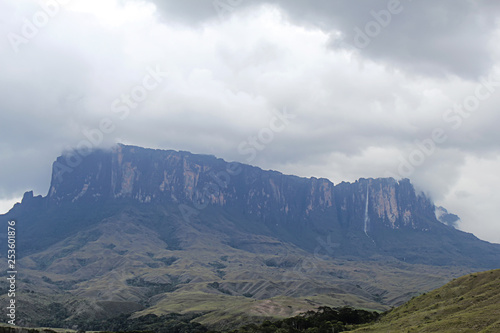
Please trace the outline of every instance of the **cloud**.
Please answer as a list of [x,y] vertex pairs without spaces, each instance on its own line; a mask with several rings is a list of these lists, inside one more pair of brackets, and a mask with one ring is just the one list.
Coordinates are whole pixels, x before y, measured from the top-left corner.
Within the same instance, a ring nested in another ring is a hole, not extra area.
[[[373,18],[369,11],[387,9],[387,2],[378,1],[358,3],[339,1],[273,1],[225,1],[232,6],[222,13],[209,1],[164,1],[156,3],[141,1],[95,1],[74,0],[64,6],[26,43],[20,44],[17,54],[7,38],[0,40],[0,63],[4,65],[0,79],[0,177],[0,200],[13,200],[32,188],[36,194],[47,194],[51,164],[64,149],[108,146],[120,142],[155,148],[186,150],[217,156],[303,176],[326,177],[336,182],[391,175],[407,177],[451,212],[461,216],[465,230],[471,230],[475,212],[482,215],[482,221],[475,230],[498,230],[493,221],[498,212],[492,203],[479,212],[470,207],[480,198],[486,199],[490,186],[468,188],[464,185],[493,171],[482,166],[499,156],[498,112],[500,85],[495,78],[480,80],[498,72],[494,42],[499,30],[492,22],[492,3],[453,2],[441,1],[431,4],[400,2],[404,8],[369,46],[358,50],[333,43],[336,38],[352,39],[355,26],[362,27]],[[23,25],[43,9],[30,1],[0,2],[0,35],[22,34]],[[485,80],[490,80],[491,93],[471,111],[456,111],[454,105],[468,102]],[[441,129],[445,139],[428,146],[436,129]],[[286,110],[292,116],[286,123],[277,123],[275,117]],[[406,162],[413,169],[407,174],[402,171]],[[467,201],[463,195],[451,196],[455,193],[470,193]]]
[[434,0],[432,6],[425,2],[406,0],[346,1],[336,0],[316,0],[312,1],[300,0],[219,0],[215,1],[189,0],[181,2],[170,0],[151,0],[161,11],[166,21],[184,22],[189,25],[196,25],[228,17],[233,13],[248,10],[248,8],[264,4],[277,6],[283,10],[292,22],[307,28],[318,28],[331,35],[331,48],[354,48],[363,56],[411,72],[416,75],[431,75],[435,76],[456,75],[466,78],[473,79],[488,72],[494,64],[492,53],[492,38],[496,30],[496,10],[498,6],[495,2],[476,2],[465,0]]
[[468,157],[465,164],[461,167],[459,179],[442,202],[446,202],[449,211],[458,215],[461,219],[460,228],[473,233],[479,238],[486,239],[493,242],[500,243],[500,233],[498,232],[500,225],[498,217],[498,203],[500,199],[497,189],[500,185],[500,177],[497,171],[500,166],[500,157],[488,158]]

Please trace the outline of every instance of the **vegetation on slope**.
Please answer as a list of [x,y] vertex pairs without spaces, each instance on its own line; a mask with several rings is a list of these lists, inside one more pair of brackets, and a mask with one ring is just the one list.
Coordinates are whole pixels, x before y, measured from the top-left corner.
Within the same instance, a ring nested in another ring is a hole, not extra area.
[[269,333],[273,332],[282,333],[297,333],[301,332],[314,333],[319,333],[342,332],[351,329],[356,325],[372,322],[380,315],[376,312],[372,312],[361,310],[356,310],[349,307],[345,307],[337,309],[333,309],[328,307],[321,307],[316,311],[309,311],[303,314],[289,318],[272,322],[266,321],[259,325],[253,324],[247,325],[241,328],[231,331],[231,333]]
[[[349,307],[337,308],[321,307],[316,311],[309,311],[289,318],[271,321],[267,320],[259,324],[249,324],[239,328],[226,330],[232,333],[298,333],[302,332],[313,333],[322,333],[350,331],[359,333],[366,332],[474,332],[491,333],[500,331],[500,270],[471,274],[454,280],[442,287],[413,299],[405,304],[382,315],[375,312],[353,309]],[[190,332],[201,333],[216,333],[220,331],[211,331],[196,321],[203,316],[203,313],[193,314],[171,314],[159,316],[152,314],[135,318],[124,315],[111,319],[75,322],[70,323],[84,330],[102,330],[118,332],[153,332],[186,333]],[[1,327],[0,332],[10,332],[7,328]]]
[[439,332],[443,333],[450,332],[478,332],[487,333],[500,332],[500,270],[472,274],[456,279],[442,287],[433,291],[413,299],[405,304],[383,315],[378,323],[359,329],[353,332]]
[[[303,332],[318,333],[343,332],[357,325],[373,321],[380,315],[376,312],[370,312],[346,307],[335,309],[327,307],[322,307],[315,311],[311,311],[289,318],[271,322],[267,320],[260,324],[250,324],[235,330],[231,330],[231,333],[259,333],[276,332],[299,333]],[[136,332],[149,333],[221,333],[221,331],[210,331],[204,326],[193,321],[202,314],[171,314],[159,316],[150,314],[137,318],[131,318],[126,315],[121,315],[112,319],[91,321],[82,319],[73,321],[70,325],[80,327],[77,332],[98,331],[103,333],[124,332],[132,333]],[[50,329],[26,329],[26,333],[49,332],[57,332]],[[0,327],[0,333],[16,333],[15,329],[11,327]]]

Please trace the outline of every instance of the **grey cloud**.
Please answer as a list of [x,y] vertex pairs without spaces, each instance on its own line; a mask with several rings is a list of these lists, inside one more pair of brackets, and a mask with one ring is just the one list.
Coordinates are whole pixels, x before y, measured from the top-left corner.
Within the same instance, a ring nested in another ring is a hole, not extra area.
[[165,23],[169,23],[176,22],[192,24],[199,24],[205,22],[214,18],[217,13],[216,8],[211,1],[201,0],[179,1],[153,1],[154,3],[164,16],[162,18]]
[[[332,35],[330,46],[335,49],[344,48],[357,50],[363,57],[397,67],[414,74],[435,76],[456,75],[472,80],[489,71],[494,62],[491,56],[490,47],[498,15],[499,5],[492,1],[480,2],[465,0],[440,0],[431,2],[404,0],[379,0],[371,1],[353,0],[349,1],[335,0],[243,0],[237,1],[221,0],[217,3],[226,4],[224,13],[238,12],[257,5],[268,4],[279,6],[293,22],[308,27],[316,27]],[[192,25],[197,25],[213,20],[222,19],[212,1],[192,0],[183,1],[167,0],[149,0],[156,4],[167,20],[179,21]],[[336,32],[341,32],[342,38],[336,37]],[[394,1],[400,5],[391,6]],[[392,14],[387,10],[395,8]]]
[[[474,198],[482,198],[498,185],[467,188],[472,179],[479,176],[473,163],[464,177],[463,168],[470,158],[495,158],[499,153],[498,115],[497,106],[500,101],[496,92],[456,129],[441,118],[447,108],[473,94],[476,84],[471,78],[488,71],[495,53],[490,50],[494,16],[500,5],[491,2],[439,1],[425,4],[402,2],[404,9],[381,34],[357,54],[342,51],[332,43],[336,32],[341,31],[346,41],[353,37],[354,28],[372,20],[370,10],[382,10],[388,5],[386,1],[292,1],[234,0],[227,13],[235,13],[234,19],[219,16],[211,1],[157,1],[163,20],[162,25],[146,10],[146,16],[119,23],[100,22],[98,15],[73,11],[62,12],[16,55],[5,40],[0,38],[0,175],[0,201],[34,188],[37,195],[47,193],[51,163],[64,150],[88,139],[82,131],[96,129],[103,118],[111,118],[117,129],[103,136],[101,147],[118,142],[155,148],[185,150],[213,155],[302,176],[326,177],[336,182],[364,177],[384,177],[388,171],[396,174],[400,157],[407,158],[416,149],[415,140],[426,140],[435,127],[444,127],[449,138],[409,176],[416,185],[447,206],[449,193],[465,189]],[[112,108],[113,102],[141,83],[147,66],[159,67],[167,73],[165,81],[123,119]],[[273,113],[285,108],[297,117],[249,160],[251,154],[238,148],[268,126]],[[0,37],[18,29],[24,17],[37,8],[17,12],[0,1]],[[466,202],[457,197],[454,211],[468,222],[474,218]],[[493,204],[481,210],[481,218],[490,221],[498,214]],[[281,8],[281,16],[260,6],[266,3]],[[126,4],[142,6],[142,2],[131,1]],[[453,188],[461,180],[461,188]],[[73,0],[86,5],[85,0]],[[487,169],[482,174],[494,173]]]

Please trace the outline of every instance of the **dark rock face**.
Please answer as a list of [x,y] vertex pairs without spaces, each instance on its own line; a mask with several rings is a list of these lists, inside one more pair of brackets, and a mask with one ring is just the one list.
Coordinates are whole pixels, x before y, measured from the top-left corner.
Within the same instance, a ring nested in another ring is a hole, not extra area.
[[[109,152],[98,151],[84,159],[82,163],[71,171],[61,175],[55,165],[48,198],[51,203],[56,204],[83,201],[87,202],[118,199],[127,199],[142,203],[160,203],[164,202],[183,203],[190,203],[197,207],[202,207],[208,204],[223,207],[241,207],[247,212],[262,217],[276,211],[286,215],[306,214],[314,209],[323,209],[334,205],[333,195],[334,187],[328,180],[306,179],[282,174],[236,163],[229,163],[211,156],[195,155],[185,152],[153,150],[121,145]],[[60,156],[55,164],[64,165],[66,157]]]
[[436,218],[441,222],[449,226],[456,227],[459,222],[460,222],[460,218],[457,215],[449,213],[444,207],[436,207]]
[[[353,183],[342,183],[335,186],[328,179],[300,178],[237,163],[229,163],[211,156],[172,151],[155,150],[123,145],[119,145],[109,151],[94,151],[80,162],[71,164],[69,156],[60,156],[54,164],[52,180],[48,195],[43,199],[27,192],[22,203],[0,219],[31,216],[35,210],[42,221],[35,223],[25,234],[34,238],[42,236],[47,227],[58,228],[58,232],[51,236],[51,243],[104,216],[101,212],[138,205],[166,206],[170,209],[186,209],[201,217],[208,211],[212,212],[210,219],[216,225],[218,216],[227,216],[236,221],[249,221],[257,227],[258,233],[267,234],[282,240],[292,242],[309,251],[313,251],[318,245],[318,237],[329,236],[335,248],[329,255],[368,258],[378,255],[391,256],[405,261],[443,265],[456,262],[465,265],[492,268],[500,267],[500,246],[481,241],[473,236],[444,225],[436,219],[434,204],[425,195],[417,193],[409,180],[379,179],[361,179]],[[78,224],[71,221],[78,210]]]
[[432,202],[422,194],[418,194],[408,180],[403,180],[398,182],[391,178],[387,179],[361,179],[353,184],[347,183],[341,183],[335,187],[337,200],[337,204],[340,210],[341,222],[346,225],[355,224],[358,229],[361,229],[368,234],[376,229],[386,228],[391,229],[413,229],[423,231],[428,231],[431,227],[434,215],[434,206]]
[[[260,218],[282,221],[308,219],[317,212],[333,212],[332,220],[347,227],[351,225],[364,232],[364,221],[368,219],[367,232],[374,228],[387,228],[394,229],[407,228],[425,230],[430,228],[429,221],[434,221],[434,204],[423,195],[417,194],[408,179],[398,182],[393,179],[362,179],[354,183],[342,183],[336,186],[327,179],[306,179],[235,163],[229,163],[211,156],[195,155],[186,152],[162,151],[121,145],[109,152],[99,151],[92,154],[70,173],[60,175],[55,167],[48,197],[50,203],[56,205],[64,203],[87,202],[128,199],[138,203],[162,203],[167,202],[189,204],[200,210],[208,205],[237,208],[242,212]],[[56,163],[64,163],[65,157],[60,157]]]

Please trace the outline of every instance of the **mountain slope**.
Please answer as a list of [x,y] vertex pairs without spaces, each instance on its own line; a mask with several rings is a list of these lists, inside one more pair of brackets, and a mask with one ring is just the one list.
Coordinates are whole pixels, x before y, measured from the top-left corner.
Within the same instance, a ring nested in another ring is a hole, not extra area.
[[[141,208],[129,208],[51,246],[47,249],[22,258],[18,264],[23,277],[19,282],[19,300],[23,302],[20,318],[30,318],[32,324],[40,323],[54,315],[52,308],[65,308],[67,322],[78,322],[83,318],[98,319],[116,315],[121,312],[132,313],[137,316],[153,313],[159,315],[171,312],[202,312],[206,314],[196,319],[201,323],[221,328],[221,319],[225,319],[232,328],[235,321],[242,324],[269,317],[288,317],[323,305],[334,306],[350,305],[371,309],[385,310],[404,301],[414,295],[442,285],[453,277],[468,271],[464,268],[435,267],[408,264],[395,260],[359,261],[317,257],[291,244],[269,236],[237,233],[230,219],[218,218],[218,228],[233,230],[232,239],[241,239],[246,235],[245,242],[236,247],[227,235],[217,230],[206,220],[196,217],[186,223],[180,213],[166,207],[145,206]],[[168,226],[169,230],[160,233],[156,226]],[[205,217],[210,216],[210,212],[206,211]]]
[[[61,156],[54,164],[51,184],[48,196],[33,198],[32,193],[27,193],[22,203],[0,219],[17,218],[24,221],[21,225],[23,238],[19,241],[26,253],[39,251],[90,225],[119,212],[126,206],[169,205],[170,209],[179,210],[186,221],[198,216],[205,218],[208,211],[233,219],[236,229],[244,233],[260,234],[275,237],[283,241],[290,242],[311,253],[318,249],[318,236],[327,236],[331,245],[328,255],[336,257],[354,257],[366,259],[379,255],[394,257],[405,262],[438,265],[460,265],[483,269],[500,267],[500,245],[484,242],[471,235],[445,225],[437,220],[433,203],[422,194],[417,193],[408,180],[396,181],[392,179],[361,179],[354,183],[343,183],[335,185],[326,179],[300,178],[237,163],[229,163],[211,156],[195,155],[185,152],[165,151],[120,145],[111,151],[96,151],[83,159],[81,163],[72,168],[68,167],[71,157]],[[214,228],[220,224],[215,219],[211,219]]]
[[160,315],[168,312],[201,313],[196,320],[213,327],[246,323],[268,317],[286,317],[324,305],[337,306],[350,305],[370,309],[384,310],[401,304],[413,296],[440,286],[455,277],[479,270],[500,267],[500,245],[487,242],[443,224],[436,219],[434,206],[430,199],[416,192],[409,180],[369,179],[335,185],[326,179],[300,178],[237,163],[229,163],[211,156],[120,145],[109,151],[96,150],[77,163],[71,163],[71,155],[60,156],[54,164],[51,184],[48,195],[35,197],[28,191],[21,202],[7,214],[0,216],[0,222],[16,219],[19,268],[19,299],[26,305],[18,311],[27,325],[41,324],[46,320],[72,326],[85,319],[100,319],[125,313],[137,316],[152,313]]
[[365,328],[356,330],[356,332],[472,332],[494,333],[500,331],[500,270],[495,270],[468,275],[454,280],[442,287],[419,297],[413,299],[399,308],[393,310],[383,317],[378,323]]

